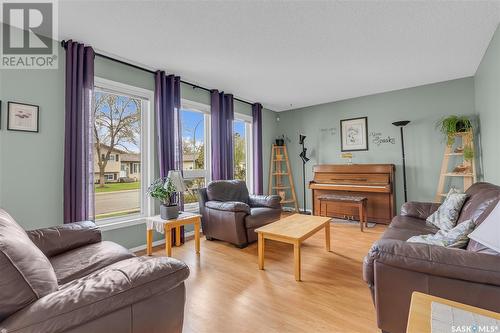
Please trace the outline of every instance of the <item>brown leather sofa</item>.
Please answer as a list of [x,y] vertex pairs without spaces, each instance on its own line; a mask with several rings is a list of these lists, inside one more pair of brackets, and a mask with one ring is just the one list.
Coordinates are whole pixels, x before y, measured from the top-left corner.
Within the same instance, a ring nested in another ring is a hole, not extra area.
[[254,230],[279,219],[281,214],[281,198],[277,195],[271,195],[267,196],[259,195],[250,195],[245,182],[237,180],[222,180],[218,181],[213,181],[205,188],[200,190],[199,201],[199,205],[202,216],[202,224],[203,232],[208,240],[216,239],[226,241],[242,248],[257,240],[257,236]]
[[0,331],[11,333],[54,333],[58,332],[79,333],[107,333],[111,332],[130,333],[153,333],[182,332],[185,298],[184,280],[189,276],[189,268],[180,261],[166,257],[138,257],[116,243],[101,240],[101,233],[93,222],[81,222],[25,232],[6,212],[0,209]]
[[[399,216],[395,217],[379,241],[374,244],[364,261],[363,276],[370,288],[376,309],[378,326],[384,332],[398,333],[405,332],[412,292],[417,291],[494,311],[500,312],[500,254],[470,239],[466,249],[454,249],[431,245],[405,242],[411,236],[436,233],[438,229],[426,223],[425,219],[438,208],[439,204],[431,203],[407,202],[403,205]],[[478,226],[487,216],[500,200],[500,187],[489,183],[475,183],[466,192],[469,196],[461,211],[458,224],[472,218]]]

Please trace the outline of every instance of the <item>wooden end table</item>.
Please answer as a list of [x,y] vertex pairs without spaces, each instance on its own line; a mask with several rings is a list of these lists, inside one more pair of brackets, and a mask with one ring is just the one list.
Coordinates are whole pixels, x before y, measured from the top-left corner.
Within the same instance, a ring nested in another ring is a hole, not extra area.
[[323,228],[325,231],[325,240],[326,250],[330,252],[330,218],[325,217],[297,214],[295,214],[254,230],[258,235],[258,239],[259,269],[264,270],[264,255],[265,239],[274,240],[294,245],[294,273],[296,281],[301,281],[301,258],[300,251],[302,242]]
[[344,195],[326,194],[318,196],[319,203],[320,207],[320,216],[327,216],[328,203],[332,203],[346,207],[352,207],[358,209],[359,214],[360,228],[363,233],[363,223],[367,227],[368,222],[367,219],[367,197]]
[[193,224],[194,226],[194,233],[196,254],[200,254],[200,235],[201,215],[199,214],[184,212],[180,212],[178,219],[164,220],[158,215],[153,217],[146,218],[147,230],[147,255],[152,255],[153,230],[157,230],[159,232],[163,232],[165,236],[165,249],[167,257],[172,255],[172,235],[171,230],[175,228],[176,232],[176,246],[181,246],[180,237],[180,227],[183,226]]

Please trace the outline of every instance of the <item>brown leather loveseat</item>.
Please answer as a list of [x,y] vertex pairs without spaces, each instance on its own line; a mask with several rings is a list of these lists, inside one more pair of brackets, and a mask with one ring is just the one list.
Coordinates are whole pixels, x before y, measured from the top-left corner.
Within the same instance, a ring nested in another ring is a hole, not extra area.
[[[418,235],[435,233],[439,230],[425,222],[426,218],[438,208],[439,204],[431,203],[408,202],[402,206],[401,214],[394,218],[380,240],[375,243],[364,261],[363,276],[371,291],[376,309],[378,326],[385,332],[398,333],[405,332],[412,292],[418,291],[494,311],[500,312],[500,254],[471,239],[466,249],[454,249],[418,243],[406,243],[407,238]],[[500,200],[500,187],[489,183],[475,183],[466,192],[469,196],[461,211],[458,223],[471,219],[475,221],[476,226],[481,224]]]
[[138,257],[116,243],[101,240],[101,233],[93,222],[81,222],[25,232],[5,211],[0,209],[0,332],[17,333],[56,333],[61,332],[82,333],[86,332],[99,333],[119,332],[124,333],[177,333],[182,331],[185,299],[184,281],[189,275],[189,268],[180,261],[166,257]]
[[199,201],[200,212],[202,213],[202,224],[203,232],[208,240],[215,239],[229,242],[241,248],[246,247],[248,244],[257,240],[257,236],[254,230],[279,219],[281,214],[281,198],[277,195],[249,195],[247,187],[244,181],[236,180],[222,180],[218,181],[213,181],[205,188],[200,190]]

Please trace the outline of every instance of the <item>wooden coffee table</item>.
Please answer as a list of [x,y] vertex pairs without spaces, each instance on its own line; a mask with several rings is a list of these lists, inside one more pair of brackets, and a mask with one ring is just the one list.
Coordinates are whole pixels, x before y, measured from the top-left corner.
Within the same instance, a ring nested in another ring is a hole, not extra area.
[[325,234],[326,250],[330,252],[330,218],[325,217],[297,214],[295,214],[254,230],[258,235],[258,241],[259,269],[264,270],[264,255],[265,239],[274,240],[294,245],[294,268],[296,282],[301,280],[301,265],[300,250],[302,242],[323,228],[325,229]]

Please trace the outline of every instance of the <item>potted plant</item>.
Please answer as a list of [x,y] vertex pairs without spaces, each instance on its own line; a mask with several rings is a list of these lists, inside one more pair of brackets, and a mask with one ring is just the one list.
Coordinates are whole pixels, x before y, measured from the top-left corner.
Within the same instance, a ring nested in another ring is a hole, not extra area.
[[469,161],[471,161],[474,157],[474,152],[471,146],[470,145],[466,145],[463,150],[463,154],[464,160]]
[[283,146],[285,143],[285,137],[286,136],[282,135],[278,137],[277,137],[275,141],[276,145],[279,146]]
[[174,202],[174,195],[178,190],[169,177],[164,177],[155,180],[149,187],[147,193],[149,196],[160,201],[161,202],[160,209],[160,215],[162,219],[167,220],[172,219],[176,219],[179,215],[179,211],[177,203]]
[[447,140],[447,144],[451,146],[455,141],[455,133],[466,132],[472,129],[472,124],[470,118],[466,116],[462,116],[450,115],[452,116],[445,117],[439,121],[438,121],[436,125],[440,132],[445,136]]

